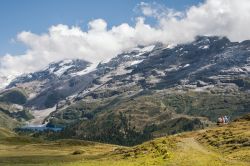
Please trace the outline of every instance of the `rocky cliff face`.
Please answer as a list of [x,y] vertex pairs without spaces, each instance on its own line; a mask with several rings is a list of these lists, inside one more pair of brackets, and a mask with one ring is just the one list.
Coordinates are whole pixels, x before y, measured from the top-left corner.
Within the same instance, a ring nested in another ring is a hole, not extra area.
[[[103,94],[98,95],[98,92],[107,91],[111,91],[115,94],[126,92],[132,93],[148,89],[167,89],[171,88],[182,89],[192,89],[196,91],[202,91],[213,88],[216,89],[233,91],[242,90],[249,90],[250,86],[249,80],[250,64],[250,42],[246,41],[239,43],[230,42],[227,38],[215,37],[198,37],[195,41],[188,44],[178,45],[172,48],[168,48],[160,44],[153,45],[145,47],[139,47],[125,53],[119,55],[108,62],[97,65],[80,60],[66,60],[51,64],[44,70],[18,77],[9,84],[7,88],[17,87],[26,89],[29,94],[29,106],[36,105],[43,108],[44,104],[40,104],[42,96],[48,96],[48,91],[58,94],[58,98],[57,102],[73,95],[76,100],[81,100],[85,95],[90,95],[95,98],[103,96],[108,97]],[[51,106],[57,103],[53,102],[45,107]]]

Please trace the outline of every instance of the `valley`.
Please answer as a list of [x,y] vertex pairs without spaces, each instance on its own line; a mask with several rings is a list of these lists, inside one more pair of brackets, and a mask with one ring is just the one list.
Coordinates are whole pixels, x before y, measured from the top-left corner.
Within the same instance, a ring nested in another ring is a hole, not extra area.
[[170,136],[166,136],[152,140],[136,146],[130,147],[121,146],[69,139],[65,140],[49,141],[27,137],[18,136],[15,134],[6,130],[0,129],[0,165],[6,166],[11,165],[21,166],[24,165],[61,165],[65,166],[96,165],[122,165],[136,166],[143,165],[178,165],[182,166],[191,165],[196,166],[205,165],[240,166],[245,166],[249,165],[250,151],[249,142],[250,120],[248,115],[227,125],[217,126],[193,132],[187,132]]
[[250,166],[250,18],[250,0],[105,0],[35,0],[0,0],[0,137],[0,166]]
[[[49,64],[46,68],[35,72],[21,75],[12,80],[5,88],[0,91],[0,165],[87,165],[210,165],[249,165],[249,130],[250,86],[249,72],[250,60],[250,41],[232,42],[225,37],[215,37],[199,36],[192,42],[171,47],[158,43],[151,45],[137,47],[122,53],[106,62],[92,63],[79,59],[67,59]],[[228,116],[230,123],[226,125],[216,126],[217,119],[223,116]]]

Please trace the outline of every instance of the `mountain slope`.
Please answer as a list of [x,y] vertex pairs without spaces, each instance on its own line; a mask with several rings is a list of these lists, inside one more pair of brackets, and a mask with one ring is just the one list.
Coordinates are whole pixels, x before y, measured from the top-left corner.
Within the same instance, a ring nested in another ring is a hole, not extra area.
[[87,68],[92,65],[87,62],[82,60],[63,60],[63,61],[52,63],[45,69],[37,72],[28,74],[15,78],[7,87],[7,89],[17,88],[23,91],[27,94],[27,102],[24,103],[26,107],[31,107],[41,109],[53,107],[56,103],[65,98],[79,91],[85,87],[92,80],[92,76],[84,75],[91,71]]
[[32,119],[33,117],[29,111],[22,106],[17,104],[8,103],[0,102],[0,127],[2,127],[8,129],[13,129],[22,125],[26,123],[25,122]]
[[0,111],[0,127],[6,128],[8,129],[12,129],[18,127],[16,126],[20,126],[20,122],[19,122],[11,117]]
[[17,135],[13,132],[5,128],[0,127],[0,139],[8,137],[13,137]]
[[249,113],[250,103],[249,93],[250,87],[249,71],[250,67],[250,41],[232,42],[224,37],[204,37],[197,37],[194,42],[178,45],[174,47],[167,47],[159,43],[149,46],[142,46],[123,53],[105,63],[92,64],[79,60],[71,60],[54,63],[44,70],[22,77],[18,78],[10,84],[9,88],[21,88],[29,97],[24,106],[37,112],[56,106],[56,110],[52,112],[44,121],[49,126],[63,127],[65,130],[62,134],[48,135],[52,139],[63,137],[67,138],[71,137],[97,141],[127,145],[134,145],[151,138],[161,136],[161,134],[172,134],[184,131],[195,130],[209,126],[216,121],[219,116],[228,115],[232,120],[244,114]]
[[194,132],[189,132],[155,139],[133,147],[125,147],[75,140],[69,140],[45,141],[23,137],[0,138],[0,146],[2,150],[0,153],[0,165],[56,165],[74,166],[87,165],[105,165],[129,165],[133,166],[144,165],[178,165],[182,166],[191,165],[197,166],[201,165],[246,166],[250,163],[249,159],[250,155],[249,136],[250,126],[249,115],[227,125],[218,126]]
[[1,93],[0,96],[0,101],[2,102],[6,102],[16,104],[21,104],[19,105],[25,104],[27,100],[27,96],[24,91],[23,91],[20,89],[12,88],[14,89],[7,90]]
[[[98,65],[96,72],[97,76],[94,80],[89,88],[79,93],[71,100],[60,103],[55,112],[51,114],[49,125],[54,126],[67,126],[65,132],[69,135],[78,138],[106,142],[112,140],[108,130],[112,133],[116,133],[119,139],[134,137],[136,138],[133,144],[162,134],[171,134],[183,131],[193,130],[205,127],[215,121],[221,116],[228,115],[233,119],[244,114],[249,113],[250,102],[249,97],[249,79],[250,45],[248,41],[237,43],[230,42],[227,38],[215,37],[197,37],[196,41],[186,44],[177,46],[173,48],[167,48],[162,45],[156,45],[146,52],[128,52],[120,55],[105,64]],[[111,141],[111,143],[120,143]],[[125,145],[124,141],[120,141]]]

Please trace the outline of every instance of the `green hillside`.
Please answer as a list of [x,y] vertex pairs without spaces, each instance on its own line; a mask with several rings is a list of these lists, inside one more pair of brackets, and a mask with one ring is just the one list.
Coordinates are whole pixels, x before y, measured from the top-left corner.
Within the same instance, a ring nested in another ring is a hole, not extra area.
[[33,117],[29,111],[24,108],[19,108],[19,106],[14,104],[8,103],[0,102],[0,127],[2,127],[10,129],[16,128],[16,127],[21,125],[22,122],[32,119]]
[[170,91],[146,91],[133,96],[124,96],[122,95],[105,99],[83,100],[77,102],[64,109],[58,110],[52,114],[53,117],[50,121],[49,125],[54,126],[66,126],[65,132],[60,135],[49,135],[50,139],[63,138],[77,138],[94,141],[124,145],[135,145],[149,139],[161,136],[162,135],[179,133],[185,131],[190,131],[202,129],[216,122],[217,118],[221,116],[226,115],[233,119],[245,114],[249,113],[250,104],[250,97],[248,93],[243,92],[229,93],[210,91],[201,92],[189,91],[185,91],[177,92],[176,90]]
[[171,136],[167,136],[155,139],[136,146],[130,147],[121,146],[76,140],[69,140],[47,141],[34,138],[16,136],[0,138],[0,165],[13,165],[17,166],[24,165],[50,165],[55,166],[59,165],[68,166],[93,166],[97,165],[108,166],[129,166],[152,165],[163,166],[168,165],[173,166],[177,165],[184,166],[190,165],[195,166],[217,166],[248,166],[250,163],[250,139],[250,121],[249,115],[227,125],[223,125],[192,132],[188,132]]
[[0,127],[0,139],[2,139],[8,137],[13,137],[17,135],[13,132],[5,128]]
[[10,117],[4,113],[0,111],[0,127],[9,128],[7,129],[12,129],[19,125],[21,125],[19,124],[21,123],[16,120]]
[[16,88],[15,89],[11,89],[4,92],[0,94],[0,101],[3,102],[7,102],[15,104],[21,104],[19,105],[25,104],[27,100],[27,96],[23,90]]

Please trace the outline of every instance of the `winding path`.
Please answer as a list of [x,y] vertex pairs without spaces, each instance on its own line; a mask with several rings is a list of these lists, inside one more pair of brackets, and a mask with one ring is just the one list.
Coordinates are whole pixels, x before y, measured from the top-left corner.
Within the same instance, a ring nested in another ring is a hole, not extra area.
[[182,138],[182,139],[177,145],[177,149],[167,165],[174,166],[178,165],[179,166],[242,166],[247,165],[244,163],[239,163],[239,161],[227,160],[221,154],[210,149],[204,146],[198,142],[196,140],[194,137],[188,137],[186,138]]

